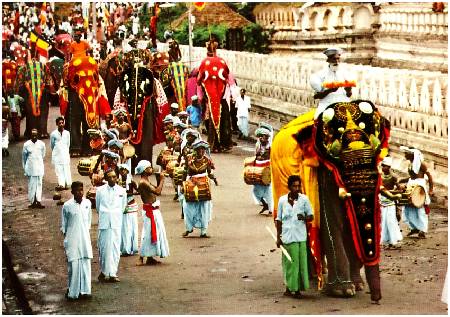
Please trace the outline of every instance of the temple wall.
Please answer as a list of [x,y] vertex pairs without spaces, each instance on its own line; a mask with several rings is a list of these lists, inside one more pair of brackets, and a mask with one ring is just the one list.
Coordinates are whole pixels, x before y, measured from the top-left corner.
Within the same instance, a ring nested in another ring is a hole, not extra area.
[[[405,172],[407,164],[399,150],[400,145],[413,146],[422,151],[436,183],[447,187],[448,151],[448,117],[447,100],[448,80],[447,75],[439,72],[385,68],[366,65],[342,64],[344,68],[353,75],[357,82],[357,87],[353,89],[353,98],[369,99],[376,104],[384,116],[388,118],[392,126],[390,143],[391,153],[394,159],[394,169]],[[222,50],[218,50],[218,55],[225,59],[239,86],[244,87],[252,100],[252,107],[250,113],[250,122],[256,124],[262,120],[273,125],[275,129],[280,129],[285,123],[317,106],[309,80],[311,74],[326,66],[326,62],[305,58],[268,55]],[[193,66],[198,66],[202,59],[206,57],[206,48],[194,47],[192,53]],[[188,46],[181,45],[181,49],[184,62],[188,63]],[[165,50],[165,44],[161,44],[160,49]]]

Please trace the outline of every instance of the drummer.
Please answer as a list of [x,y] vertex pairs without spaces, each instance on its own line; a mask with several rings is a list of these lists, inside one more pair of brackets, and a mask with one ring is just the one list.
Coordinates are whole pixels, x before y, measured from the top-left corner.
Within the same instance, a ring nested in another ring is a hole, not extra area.
[[[183,204],[184,219],[186,230],[182,236],[186,237],[193,232],[193,228],[198,228],[201,230],[200,235],[201,238],[209,238],[207,231],[209,223],[212,218],[212,204],[211,200],[198,201],[194,202],[189,202],[185,200]],[[214,166],[212,160],[206,154],[209,149],[208,143],[202,140],[199,140],[194,142],[192,146],[194,152],[191,159],[187,161],[187,180],[193,179],[197,178],[199,182],[203,177],[206,182],[210,182],[206,176],[215,181],[216,187],[218,184],[213,172]]]
[[182,122],[187,125],[188,125],[188,121],[189,115],[186,111],[180,111],[177,115],[178,117],[181,121]]
[[383,159],[381,166],[382,172],[381,176],[382,180],[382,185],[380,189],[380,196],[379,194],[381,209],[381,238],[380,243],[394,249],[401,248],[397,243],[403,239],[396,216],[396,207],[395,200],[399,199],[403,196],[400,194],[395,195],[391,192],[397,188],[397,179],[391,172],[392,158],[388,156]]
[[129,142],[129,141],[133,136],[133,132],[131,126],[128,122],[125,121],[125,116],[127,116],[127,111],[123,108],[119,108],[113,112],[116,119],[116,121],[110,126],[113,128],[117,129],[119,133],[118,137],[121,142],[125,144]]
[[407,183],[408,188],[417,185],[421,186],[424,188],[426,196],[424,206],[420,208],[410,205],[404,206],[403,213],[403,218],[405,222],[409,227],[410,231],[406,236],[410,236],[414,234],[418,234],[418,237],[424,239],[428,228],[428,215],[430,211],[429,205],[431,201],[430,197],[433,193],[433,181],[432,177],[423,161],[423,156],[420,150],[403,146],[399,149],[405,153],[405,157],[410,163],[408,168],[409,178],[404,178],[399,180],[399,183]]
[[173,146],[174,152],[179,153],[181,153],[181,146],[182,140],[181,136],[183,132],[188,126],[180,120],[178,122],[178,120],[174,123],[174,127],[176,130],[176,134],[174,134],[174,139]]
[[[271,141],[270,143],[271,130],[267,128],[261,127],[254,131],[258,139],[255,149],[255,166],[261,167],[270,166],[270,159]],[[273,200],[271,186],[270,184],[266,185],[257,185],[253,185],[253,194],[254,198],[257,203],[261,203],[263,207],[259,213],[261,214],[268,210],[268,214],[271,215],[273,210]]]

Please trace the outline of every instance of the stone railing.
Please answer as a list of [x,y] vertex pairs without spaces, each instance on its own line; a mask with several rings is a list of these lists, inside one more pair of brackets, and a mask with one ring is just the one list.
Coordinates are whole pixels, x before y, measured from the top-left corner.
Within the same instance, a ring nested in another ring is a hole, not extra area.
[[382,5],[379,14],[380,24],[381,26],[379,32],[388,32],[414,34],[414,36],[423,35],[439,35],[447,37],[448,33],[448,9],[446,6],[443,12],[433,12],[431,8],[432,3],[425,4],[409,3],[407,8],[403,5]]
[[[436,182],[447,185],[448,128],[447,90],[448,86],[447,73],[373,67],[365,65],[341,64],[357,80],[357,87],[353,89],[353,99],[369,99],[378,106],[384,116],[388,118],[392,126],[391,140],[394,162],[400,170],[405,168],[399,149],[399,145],[415,146],[423,152],[426,160],[432,162],[430,168],[436,175]],[[239,86],[245,88],[252,99],[250,122],[268,121],[277,129],[297,116],[317,106],[309,80],[311,74],[326,66],[325,62],[307,59],[222,50],[218,50],[218,55],[225,59]],[[193,47],[191,56],[193,67],[197,67],[206,56],[206,48]],[[188,46],[181,45],[181,49],[184,62],[188,63]]]

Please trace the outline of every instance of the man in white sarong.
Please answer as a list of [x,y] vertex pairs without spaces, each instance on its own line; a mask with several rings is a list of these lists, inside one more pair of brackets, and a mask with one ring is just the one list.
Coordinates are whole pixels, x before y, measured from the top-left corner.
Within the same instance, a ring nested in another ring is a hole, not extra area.
[[38,139],[38,133],[37,129],[31,129],[31,139],[25,142],[23,146],[22,157],[22,164],[25,174],[28,178],[28,197],[31,204],[28,208],[46,208],[41,204],[42,196],[42,186],[44,171],[44,159],[46,150],[44,142]]
[[319,104],[314,117],[316,120],[320,114],[331,104],[338,102],[349,102],[352,94],[352,87],[326,88],[324,87],[324,83],[328,83],[349,81],[354,80],[349,77],[348,73],[341,69],[339,65],[340,57],[343,52],[343,50],[339,48],[329,48],[323,52],[327,57],[328,66],[318,72],[313,74],[310,79],[310,83],[315,92],[314,99],[319,99]]
[[53,131],[50,135],[50,143],[52,151],[52,162],[55,167],[55,171],[58,181],[58,185],[55,190],[61,190],[68,189],[72,182],[70,167],[70,132],[64,129],[65,122],[63,117],[59,117],[56,119],[57,129]]
[[381,209],[381,244],[387,244],[388,247],[399,248],[398,243],[403,239],[396,216],[396,205],[395,200],[402,198],[401,194],[394,195],[389,191],[396,189],[397,185],[397,178],[391,174],[390,170],[392,163],[392,158],[388,156],[383,159],[381,164],[382,172],[381,176],[383,182],[380,191],[380,196],[379,194]]
[[169,246],[166,234],[164,223],[160,209],[160,201],[155,198],[161,194],[164,183],[164,177],[161,177],[161,181],[157,187],[150,183],[149,177],[153,172],[152,166],[150,162],[146,160],[141,160],[135,168],[135,175],[141,175],[141,179],[138,185],[138,190],[141,196],[143,203],[143,208],[142,212],[143,222],[141,238],[140,257],[137,265],[144,265],[144,257],[147,257],[145,264],[150,265],[161,263],[152,257],[156,256],[163,258],[169,256]]
[[68,266],[68,289],[66,293],[66,298],[70,300],[86,298],[91,298],[91,260],[93,257],[90,235],[91,219],[92,215],[91,210],[91,201],[83,197],[83,182],[76,181],[71,184],[73,198],[64,203],[62,210],[61,225],[61,230],[64,235],[64,247],[67,258]]
[[101,271],[98,280],[102,282],[120,282],[117,274],[120,258],[120,250],[122,222],[123,213],[127,205],[127,195],[125,189],[117,184],[117,176],[115,170],[111,169],[105,172],[106,184],[97,188],[96,199],[96,208],[99,214],[98,225],[98,245],[100,261],[99,260]]
[[235,106],[237,110],[237,124],[240,131],[240,133],[238,137],[238,139],[247,139],[249,134],[248,130],[248,126],[249,110],[251,107],[251,102],[250,97],[245,95],[246,91],[245,89],[241,89],[240,91],[240,95],[236,98],[236,101]]
[[408,169],[409,178],[400,179],[399,183],[406,183],[407,187],[418,186],[424,187],[425,195],[425,203],[423,207],[419,208],[409,205],[404,206],[403,211],[403,216],[404,222],[409,226],[410,231],[406,236],[410,236],[417,233],[419,238],[425,238],[425,234],[428,229],[428,215],[430,211],[429,206],[431,201],[430,196],[433,192],[433,180],[431,175],[427,169],[427,167],[423,162],[423,155],[418,149],[401,146],[400,148],[405,154],[405,158],[410,161],[410,165]]
[[120,176],[119,185],[125,188],[127,192],[127,206],[124,211],[122,225],[121,252],[122,256],[129,256],[138,253],[138,218],[137,213],[139,209],[138,205],[134,198],[134,189],[137,189],[137,186],[130,176],[130,168],[128,164],[119,164],[119,172]]

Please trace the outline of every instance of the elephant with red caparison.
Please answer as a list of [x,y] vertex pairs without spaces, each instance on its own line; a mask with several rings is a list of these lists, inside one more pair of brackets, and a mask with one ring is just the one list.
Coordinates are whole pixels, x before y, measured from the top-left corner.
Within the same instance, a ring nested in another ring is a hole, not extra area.
[[230,73],[229,69],[224,59],[219,57],[206,57],[201,63],[196,83],[202,87],[204,94],[204,101],[206,104],[206,115],[209,120],[208,133],[208,141],[213,151],[226,150],[232,148],[231,129],[231,124],[229,106],[226,100],[223,99],[226,87],[228,83],[228,77]]
[[[331,296],[350,297],[365,287],[359,271],[363,265],[372,300],[377,303],[381,298],[379,265],[380,257],[380,208],[378,196],[380,190],[381,178],[377,165],[387,153],[390,124],[370,101],[357,100],[350,102],[335,103],[330,106],[313,122],[313,111],[296,119],[299,125],[286,125],[275,138],[272,146],[273,152],[271,159],[274,163],[272,174],[273,179],[282,179],[293,173],[302,174],[305,191],[320,215],[320,232],[317,239],[326,258],[328,271],[325,293]],[[286,190],[283,183],[274,181],[274,195],[276,202],[281,192]],[[281,158],[287,161],[285,165],[277,164]],[[294,169],[288,170],[297,163]],[[289,161],[295,155],[294,161]]]

